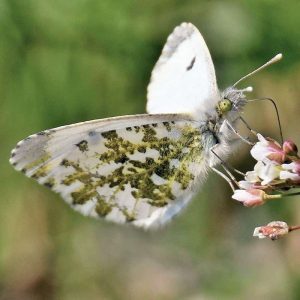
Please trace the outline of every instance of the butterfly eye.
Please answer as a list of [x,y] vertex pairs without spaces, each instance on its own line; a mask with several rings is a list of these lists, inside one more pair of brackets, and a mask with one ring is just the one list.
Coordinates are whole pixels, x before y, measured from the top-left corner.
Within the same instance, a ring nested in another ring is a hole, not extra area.
[[224,113],[225,113],[231,110],[232,108],[232,102],[228,99],[224,99],[220,101],[219,100],[218,106],[218,110],[221,114]]

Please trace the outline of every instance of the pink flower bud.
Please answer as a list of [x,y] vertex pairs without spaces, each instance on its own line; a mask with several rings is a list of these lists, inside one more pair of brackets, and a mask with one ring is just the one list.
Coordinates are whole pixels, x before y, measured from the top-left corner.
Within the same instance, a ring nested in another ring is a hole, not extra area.
[[248,207],[252,207],[259,206],[264,204],[266,199],[266,194],[264,191],[257,189],[249,189],[245,190],[235,190],[233,196],[232,194],[232,198],[242,203],[243,203],[244,206]]
[[283,143],[283,147],[282,147],[284,152],[289,155],[296,156],[298,152],[298,149],[296,145],[293,141],[289,140],[287,140]]
[[289,233],[289,227],[287,224],[287,223],[280,221],[273,221],[266,225],[267,226],[256,227],[254,231],[253,236],[255,236],[261,239],[265,238],[269,238],[272,240],[276,240]]

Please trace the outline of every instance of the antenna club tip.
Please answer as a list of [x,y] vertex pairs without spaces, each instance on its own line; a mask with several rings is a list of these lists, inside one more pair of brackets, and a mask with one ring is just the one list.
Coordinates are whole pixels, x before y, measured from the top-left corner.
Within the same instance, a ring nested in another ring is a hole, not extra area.
[[275,62],[276,61],[278,61],[282,59],[283,57],[282,53],[280,53],[278,54],[274,57]]
[[246,92],[253,92],[253,87],[251,86],[248,87],[243,90]]

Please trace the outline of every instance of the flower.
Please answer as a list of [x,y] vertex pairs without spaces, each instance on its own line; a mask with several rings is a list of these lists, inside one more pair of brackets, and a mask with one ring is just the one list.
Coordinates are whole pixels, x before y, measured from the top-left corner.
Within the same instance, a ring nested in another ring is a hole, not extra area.
[[262,166],[258,170],[258,175],[262,180],[261,184],[263,185],[267,185],[268,184],[277,178],[278,178],[281,170],[280,166],[274,164],[274,163],[271,162]]
[[253,236],[257,237],[260,239],[266,238],[270,238],[272,240],[276,240],[289,233],[290,230],[288,225],[287,224],[287,223],[280,221],[275,221],[271,222],[265,226],[256,227],[254,230]]
[[295,183],[300,183],[300,160],[296,160],[288,164],[283,164],[281,165],[283,169],[280,173],[280,179],[289,180],[293,181]]
[[274,140],[270,138],[264,138],[261,134],[257,134],[257,135],[259,142],[256,143],[253,147],[250,152],[253,157],[254,158],[258,161],[267,162],[271,160],[279,164],[284,162],[286,158],[286,154],[279,144]]
[[265,192],[261,190],[255,189],[251,188],[253,189],[242,190],[238,189],[239,190],[235,190],[234,195],[233,193],[232,198],[240,202],[245,206],[248,207],[252,207],[259,206],[264,204],[266,199],[265,198]]
[[258,174],[260,169],[265,165],[260,161],[258,161],[254,167],[254,169],[255,170],[246,172],[245,179],[247,181],[253,183],[260,182],[260,179]]
[[297,174],[292,172],[286,171],[281,171],[280,174],[280,179],[285,180],[290,180],[295,183],[300,183],[300,175]]
[[269,186],[267,185],[265,186],[260,184],[262,183],[258,182],[252,183],[251,182],[244,180],[242,180],[238,182],[238,184],[239,188],[244,190],[255,189],[265,190],[269,188]]
[[258,183],[263,186],[268,184],[277,178],[279,178],[280,172],[282,170],[280,166],[271,162],[267,163],[263,163],[262,161],[258,161],[256,165],[255,164],[254,169],[255,170],[246,172],[245,179],[247,181],[251,183]]
[[297,174],[300,175],[300,160],[296,160],[288,164],[282,164],[283,169],[287,170],[291,170],[292,172]]
[[266,185],[270,183],[274,180],[278,178],[279,178],[281,167],[272,163],[268,163],[270,164],[263,165],[258,171],[258,176],[262,179],[261,184],[262,185]]
[[255,183],[250,183],[252,182],[245,180],[240,181],[238,182],[239,188],[246,190],[250,189],[254,189],[255,187]]

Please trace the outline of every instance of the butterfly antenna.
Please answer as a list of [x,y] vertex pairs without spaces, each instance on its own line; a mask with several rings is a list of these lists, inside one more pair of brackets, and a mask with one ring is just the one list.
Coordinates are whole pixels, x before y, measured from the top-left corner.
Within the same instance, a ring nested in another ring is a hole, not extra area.
[[278,54],[270,60],[261,66],[245,76],[238,80],[233,86],[234,87],[242,81],[258,72],[263,69],[270,65],[275,63],[282,59],[282,54],[280,53]]
[[247,101],[247,102],[262,101],[270,101],[273,105],[275,109],[276,113],[277,119],[280,135],[281,141],[281,145],[283,145],[283,135],[282,130],[281,123],[279,115],[279,112],[277,106],[275,102],[272,98],[259,98],[255,99],[252,99]]

